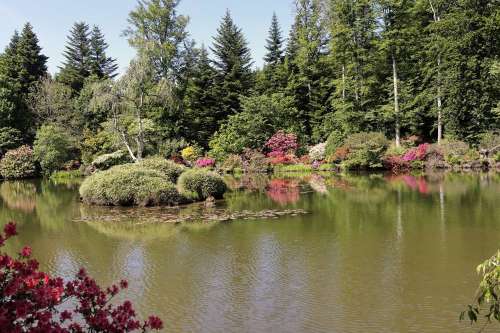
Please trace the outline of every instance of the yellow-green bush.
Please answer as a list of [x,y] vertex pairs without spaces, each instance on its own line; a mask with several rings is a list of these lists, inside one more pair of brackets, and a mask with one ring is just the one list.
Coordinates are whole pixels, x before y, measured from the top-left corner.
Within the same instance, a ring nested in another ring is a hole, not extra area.
[[164,174],[159,171],[144,168],[133,164],[112,167],[110,170],[98,172],[87,178],[82,184],[80,188],[80,194],[83,201],[90,204],[118,206],[134,206],[176,205],[187,201],[178,192],[174,184],[167,179]]
[[192,169],[185,172],[180,176],[177,184],[180,193],[189,198],[196,200],[203,200],[211,196],[217,199],[222,198],[227,189],[227,185],[221,176],[214,172],[203,169]]
[[173,183],[175,183],[179,177],[184,171],[187,168],[174,162],[170,160],[167,160],[161,157],[152,157],[143,160],[135,164],[137,166],[141,168],[154,170],[159,172],[164,175],[167,179]]

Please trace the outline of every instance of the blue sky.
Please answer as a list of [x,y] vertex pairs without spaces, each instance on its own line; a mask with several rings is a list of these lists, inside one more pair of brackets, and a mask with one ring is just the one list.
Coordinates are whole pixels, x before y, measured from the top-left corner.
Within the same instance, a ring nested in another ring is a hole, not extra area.
[[[124,69],[134,55],[134,50],[129,47],[127,41],[121,35],[122,31],[126,28],[128,12],[136,6],[136,0],[0,0],[0,48],[3,52],[14,30],[21,30],[25,22],[30,21],[40,40],[43,51],[49,58],[48,64],[50,73],[54,73],[63,60],[62,56],[68,32],[75,21],[85,21],[91,25],[95,24],[101,27],[110,46],[108,50],[109,55],[118,59],[120,71]],[[190,16],[190,22],[188,29],[192,37],[200,44],[211,45],[213,37],[226,9],[230,10],[235,22],[243,31],[250,45],[255,65],[260,66],[265,52],[264,46],[273,11],[277,13],[283,32],[287,35],[293,20],[293,8],[291,0],[182,0],[179,9],[179,13]]]

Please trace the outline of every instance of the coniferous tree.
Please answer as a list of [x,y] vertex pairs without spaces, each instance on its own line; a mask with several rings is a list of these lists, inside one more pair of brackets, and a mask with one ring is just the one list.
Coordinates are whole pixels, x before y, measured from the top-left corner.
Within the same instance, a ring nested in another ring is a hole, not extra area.
[[47,75],[47,68],[46,63],[48,58],[41,53],[41,48],[38,43],[38,39],[30,23],[26,23],[21,34],[17,48],[17,54],[19,70],[18,74],[21,86],[21,91],[24,95],[28,93],[34,84]]
[[0,113],[4,119],[2,122],[4,126],[18,129],[25,135],[25,139],[29,140],[34,133],[35,127],[33,118],[27,103],[28,99],[28,95],[38,81],[47,75],[47,69],[46,65],[47,57],[41,53],[41,48],[38,43],[38,39],[31,26],[28,22],[24,27],[20,36],[16,31],[3,55],[0,58]]
[[240,28],[237,27],[233,21],[228,10],[217,31],[217,35],[214,39],[214,44],[211,49],[216,58],[213,62],[217,71],[216,91],[215,93],[220,103],[219,111],[215,118],[220,122],[230,115],[240,111],[240,96],[248,94],[252,86],[251,57],[247,42]]
[[313,135],[315,140],[322,139],[323,133],[318,130],[323,119],[323,115],[327,112],[326,106],[329,95],[329,89],[326,81],[329,76],[325,61],[327,39],[324,19],[322,15],[323,11],[322,2],[318,0],[297,0],[295,22],[289,40],[289,67],[290,73],[286,90],[289,95],[295,98],[297,109],[301,112],[300,119],[305,127],[307,135]]
[[196,142],[203,147],[208,147],[209,139],[217,129],[217,123],[215,118],[217,113],[217,101],[214,94],[214,85],[216,77],[216,72],[212,66],[209,59],[207,50],[202,46],[191,77],[187,86],[185,97],[185,107],[186,139]]
[[94,26],[91,33],[90,38],[90,52],[89,56],[90,60],[90,71],[91,75],[95,75],[99,78],[114,78],[117,74],[118,65],[116,63],[116,59],[107,56],[106,51],[109,46],[105,40],[104,36],[100,30],[98,26]]
[[73,26],[69,36],[65,52],[64,53],[65,61],[57,78],[61,82],[68,85],[77,92],[81,90],[84,84],[85,79],[90,76],[92,71],[91,64],[91,57],[90,30],[89,25],[84,22],[76,22]]
[[328,130],[335,130],[345,134],[349,134],[369,129],[370,122],[375,118],[372,113],[377,107],[378,84],[376,75],[377,59],[377,53],[375,47],[376,38],[375,33],[376,23],[373,0],[354,1],[350,0],[331,0],[329,4],[329,29],[331,38],[330,45],[330,65],[333,71],[335,91],[332,95],[330,102],[333,108],[333,112],[327,115],[325,125]]
[[447,133],[458,138],[475,143],[484,131],[499,129],[500,125],[500,116],[493,111],[500,98],[500,84],[497,78],[491,71],[492,65],[500,54],[500,7],[496,0],[483,0],[479,1],[459,0],[441,19],[438,31],[446,40],[446,51],[443,55],[442,74],[445,88],[443,113]]
[[271,24],[269,31],[269,36],[266,40],[266,48],[267,52],[264,58],[267,65],[275,66],[281,63],[283,59],[283,42],[284,42],[276,13],[273,13]]

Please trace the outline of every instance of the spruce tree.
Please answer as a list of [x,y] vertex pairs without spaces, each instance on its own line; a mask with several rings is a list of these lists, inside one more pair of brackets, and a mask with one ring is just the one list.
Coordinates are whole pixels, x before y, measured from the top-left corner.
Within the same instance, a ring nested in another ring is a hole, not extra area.
[[228,10],[217,31],[217,35],[214,39],[214,43],[211,49],[216,58],[213,62],[218,73],[216,85],[216,93],[220,103],[219,112],[216,118],[220,121],[224,120],[228,115],[236,113],[240,111],[240,95],[247,95],[252,87],[252,74],[251,70],[252,62],[248,44],[240,28],[237,27],[233,21]]
[[269,30],[269,36],[266,40],[266,48],[267,52],[264,58],[267,65],[271,65],[275,66],[282,62],[283,58],[283,40],[281,31],[276,13],[273,13],[272,21],[271,22],[271,26]]
[[90,30],[89,25],[84,22],[75,22],[69,35],[65,52],[64,53],[65,61],[57,78],[59,81],[68,85],[77,92],[81,90],[84,84],[85,79],[90,76],[92,71],[91,64],[91,55]]
[[217,129],[216,115],[217,111],[217,102],[214,93],[214,87],[216,72],[212,66],[209,59],[207,50],[202,46],[191,78],[187,86],[185,98],[185,122],[189,130],[186,131],[186,139],[196,142],[203,147],[208,147],[209,139]]
[[34,84],[47,75],[47,68],[46,64],[48,57],[47,57],[41,53],[41,48],[38,43],[38,39],[30,23],[26,23],[22,31],[17,48],[17,63],[19,70],[18,74],[21,87],[21,93],[28,94],[32,88]]
[[99,78],[113,78],[118,74],[116,73],[118,66],[116,63],[116,59],[107,56],[106,51],[109,46],[106,42],[104,36],[100,30],[98,26],[94,26],[91,33],[90,38],[90,71],[91,75],[95,75]]
[[38,39],[31,26],[28,22],[24,27],[20,36],[16,31],[5,51],[0,57],[0,118],[0,127],[4,126],[17,129],[24,134],[25,140],[29,141],[34,132],[35,128],[32,115],[27,105],[28,95],[38,81],[47,75],[46,70],[46,65],[47,57],[41,54],[41,48],[38,44]]

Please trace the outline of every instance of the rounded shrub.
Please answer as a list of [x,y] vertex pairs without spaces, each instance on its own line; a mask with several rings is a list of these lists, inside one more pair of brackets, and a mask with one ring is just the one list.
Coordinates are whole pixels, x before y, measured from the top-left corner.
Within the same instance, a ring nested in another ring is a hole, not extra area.
[[130,155],[126,152],[121,150],[112,153],[106,154],[101,155],[94,159],[91,164],[95,169],[100,170],[106,170],[114,166],[123,164],[128,163],[132,161]]
[[32,177],[36,175],[36,170],[34,154],[32,149],[28,146],[22,146],[18,148],[13,150],[9,150],[5,155],[0,162],[0,174],[3,178],[8,179],[17,179],[28,178]]
[[153,157],[142,160],[134,165],[138,167],[146,169],[154,170],[159,172],[163,175],[170,181],[173,183],[175,183],[181,174],[185,171],[185,167],[170,160],[167,160],[161,157]]
[[98,172],[87,178],[82,184],[80,188],[80,194],[83,201],[90,204],[118,206],[146,206],[169,205],[176,205],[184,202],[185,200],[178,192],[173,183],[166,179],[161,172],[149,169],[142,168],[134,164],[111,167],[109,170]]
[[217,199],[222,198],[227,189],[227,186],[222,177],[216,173],[205,169],[192,169],[185,172],[179,177],[178,184],[179,193],[187,197],[196,200],[203,200],[209,197],[213,197]]

